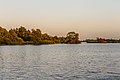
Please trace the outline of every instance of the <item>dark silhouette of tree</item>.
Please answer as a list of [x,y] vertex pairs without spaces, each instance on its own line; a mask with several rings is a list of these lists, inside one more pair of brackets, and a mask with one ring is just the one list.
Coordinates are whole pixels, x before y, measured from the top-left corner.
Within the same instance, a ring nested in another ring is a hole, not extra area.
[[118,39],[109,39],[101,38],[97,37],[96,39],[86,39],[86,42],[89,43],[120,43],[120,39],[116,40]]

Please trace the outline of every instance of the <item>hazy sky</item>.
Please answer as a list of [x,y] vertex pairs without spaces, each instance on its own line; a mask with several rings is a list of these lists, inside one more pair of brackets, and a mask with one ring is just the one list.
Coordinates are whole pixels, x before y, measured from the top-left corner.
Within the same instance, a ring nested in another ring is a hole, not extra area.
[[17,27],[22,26],[24,26],[29,29],[34,28],[39,28],[44,32],[46,32],[51,35],[56,35],[60,36],[67,35],[65,34],[69,31],[75,31],[79,33],[81,39],[90,38],[100,37],[115,38],[120,38],[120,0],[0,0],[0,26],[4,27],[8,29]]

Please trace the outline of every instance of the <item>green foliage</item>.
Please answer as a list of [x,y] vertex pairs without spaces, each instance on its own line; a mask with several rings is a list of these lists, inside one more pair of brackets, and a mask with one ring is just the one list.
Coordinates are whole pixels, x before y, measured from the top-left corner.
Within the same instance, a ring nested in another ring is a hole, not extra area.
[[10,29],[12,30],[9,30],[9,34],[11,42],[11,45],[15,45],[24,43],[23,39],[17,36],[17,35],[14,30]]
[[41,29],[35,29],[37,30],[33,29],[32,30],[32,40],[34,44],[41,44],[41,38],[42,34],[40,30]]
[[24,27],[20,26],[22,27],[14,29],[16,34],[17,34],[17,36],[21,38],[25,41],[30,41],[32,37],[30,30],[28,30]]
[[5,29],[1,27],[0,28],[0,44],[5,45],[13,45],[22,44],[24,41],[20,38],[19,38],[15,32],[13,32],[15,31],[11,29],[9,32]]
[[80,43],[79,38],[79,34],[74,32],[68,32],[66,39],[66,43],[71,44],[75,44]]
[[0,28],[0,45],[15,45],[30,44],[38,45],[43,44],[62,44],[60,43],[65,44],[76,44],[80,43],[78,36],[79,38],[79,34],[74,32],[69,32],[67,35],[67,37],[59,37],[55,36],[53,37],[49,35],[46,33],[42,34],[41,30],[40,29],[36,29],[28,30],[24,27],[21,26],[20,28],[11,29],[8,31],[5,29],[1,27]]

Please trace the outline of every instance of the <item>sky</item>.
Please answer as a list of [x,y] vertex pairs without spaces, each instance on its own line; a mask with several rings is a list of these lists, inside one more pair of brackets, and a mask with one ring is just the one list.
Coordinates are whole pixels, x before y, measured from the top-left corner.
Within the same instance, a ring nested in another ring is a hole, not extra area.
[[93,38],[99,37],[108,38],[120,38],[120,0],[0,0],[0,26],[1,26],[9,30],[10,28],[14,28],[18,27],[23,26],[29,29],[36,28],[34,29],[39,28],[43,33],[47,33],[53,36],[56,35],[60,36],[64,36],[70,31],[74,31],[80,34],[80,39]]

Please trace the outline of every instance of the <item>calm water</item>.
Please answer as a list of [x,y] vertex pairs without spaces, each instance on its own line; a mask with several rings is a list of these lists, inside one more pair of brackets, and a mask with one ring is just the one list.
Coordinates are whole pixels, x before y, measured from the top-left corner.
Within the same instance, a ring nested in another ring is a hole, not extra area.
[[55,45],[49,45],[33,46],[29,45],[25,46],[0,46],[0,80],[120,80],[120,44],[75,44],[64,45],[62,44],[59,44]]

